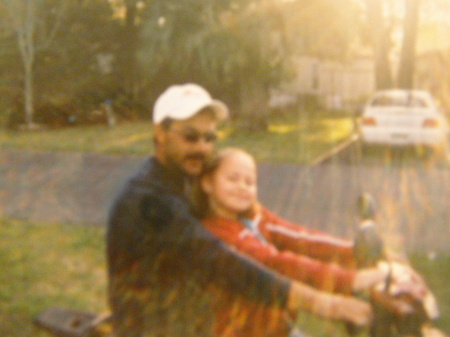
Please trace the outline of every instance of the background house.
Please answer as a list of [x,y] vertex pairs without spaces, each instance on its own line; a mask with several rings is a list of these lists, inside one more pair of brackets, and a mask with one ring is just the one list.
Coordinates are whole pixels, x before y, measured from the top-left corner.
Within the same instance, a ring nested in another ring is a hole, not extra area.
[[[322,60],[316,57],[303,56],[295,60],[296,74],[292,80],[283,84],[278,88],[272,90],[270,103],[272,107],[280,107],[298,103],[305,98],[314,99],[322,107],[332,110],[346,109],[351,111],[357,108],[367,100],[376,89],[373,58],[369,56],[360,56],[346,63],[335,61]],[[429,51],[417,55],[415,69],[415,88],[427,90],[437,99],[444,111],[450,115],[450,51]]]
[[286,105],[294,103],[301,98],[308,97],[314,97],[320,105],[332,110],[335,109],[352,109],[366,100],[375,89],[374,68],[373,62],[371,57],[361,57],[351,62],[345,63],[334,61],[325,61],[315,57],[304,56],[295,60],[296,75],[293,80],[280,86],[280,88],[272,91],[271,104],[274,106]]

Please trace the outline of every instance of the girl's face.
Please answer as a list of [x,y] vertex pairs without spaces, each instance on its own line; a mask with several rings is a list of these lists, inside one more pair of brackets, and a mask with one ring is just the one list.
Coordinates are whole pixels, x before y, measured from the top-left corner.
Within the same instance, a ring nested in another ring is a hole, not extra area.
[[237,218],[240,213],[247,211],[255,204],[257,197],[257,174],[256,165],[252,157],[243,152],[233,152],[223,159],[218,168],[210,175],[203,177],[201,182],[203,190],[207,194],[213,214],[228,218]]

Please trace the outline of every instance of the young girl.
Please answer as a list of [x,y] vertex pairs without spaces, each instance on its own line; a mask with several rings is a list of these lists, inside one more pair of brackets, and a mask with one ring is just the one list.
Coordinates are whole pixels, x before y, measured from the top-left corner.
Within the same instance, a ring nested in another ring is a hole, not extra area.
[[[368,270],[357,273],[354,269],[354,262],[351,242],[333,237],[323,233],[305,228],[282,219],[266,209],[257,202],[257,170],[253,157],[244,151],[236,148],[228,148],[221,151],[207,163],[200,181],[200,192],[196,198],[196,207],[205,227],[217,236],[241,252],[286,276],[305,283],[319,290],[308,287],[306,293],[309,301],[313,295],[313,304],[308,310],[322,316],[340,320],[352,320],[344,312],[350,313],[351,297],[334,296],[340,300],[332,312],[326,311],[327,301],[332,300],[332,296],[324,292],[338,292],[348,296],[352,291],[368,288],[386,277],[386,273],[378,270]],[[247,301],[227,298],[225,293],[218,297],[215,331],[216,336],[275,336],[279,337],[287,335],[288,327],[286,313],[273,308],[265,308]]]

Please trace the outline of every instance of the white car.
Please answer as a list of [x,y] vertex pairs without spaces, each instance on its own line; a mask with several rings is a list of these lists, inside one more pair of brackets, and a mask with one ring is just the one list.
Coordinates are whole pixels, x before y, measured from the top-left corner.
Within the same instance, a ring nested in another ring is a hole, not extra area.
[[417,90],[390,89],[377,92],[364,108],[359,123],[359,130],[361,139],[364,144],[373,144],[401,146],[411,146],[422,145],[431,148],[446,146],[449,130],[447,119],[441,112],[432,96],[427,91]]

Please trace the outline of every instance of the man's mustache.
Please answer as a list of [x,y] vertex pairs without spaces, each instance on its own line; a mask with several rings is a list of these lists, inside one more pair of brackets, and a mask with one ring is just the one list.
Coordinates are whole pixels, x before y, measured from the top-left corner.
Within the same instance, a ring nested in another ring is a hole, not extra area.
[[202,153],[191,153],[193,154],[186,155],[186,157],[185,158],[189,160],[189,159],[196,160],[204,160],[202,161],[206,160],[206,155]]

